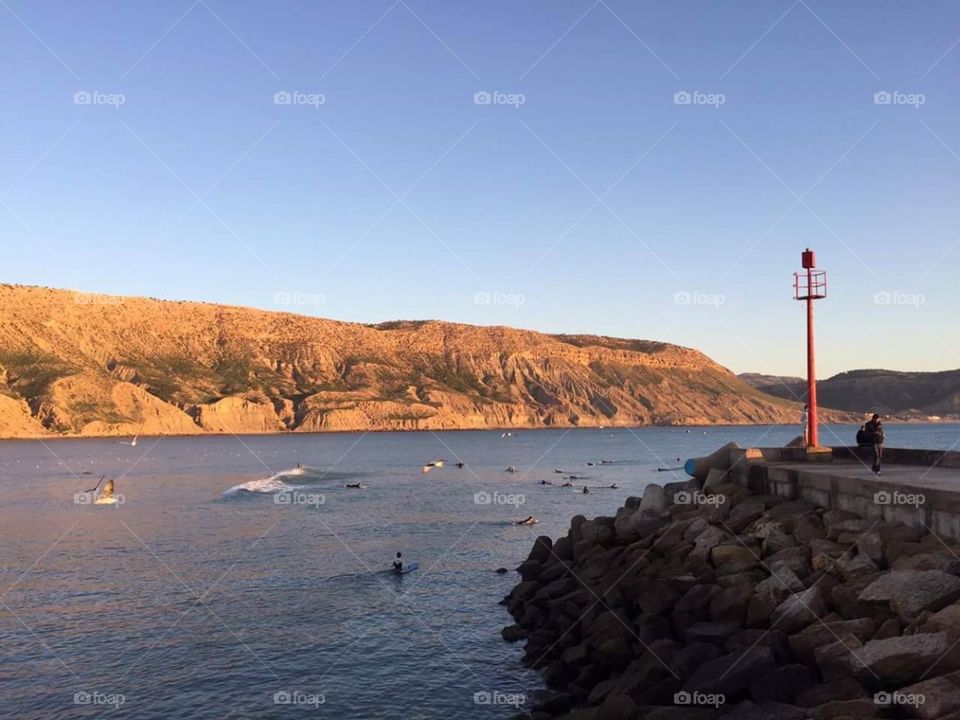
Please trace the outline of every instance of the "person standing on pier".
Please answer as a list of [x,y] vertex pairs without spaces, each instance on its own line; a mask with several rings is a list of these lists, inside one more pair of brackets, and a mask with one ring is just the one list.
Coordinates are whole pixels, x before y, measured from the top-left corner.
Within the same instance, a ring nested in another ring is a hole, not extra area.
[[884,434],[883,425],[878,414],[873,414],[872,419],[866,424],[865,428],[867,440],[872,448],[873,465],[872,470],[877,475],[881,475],[881,461],[884,442]]
[[809,442],[809,405],[805,404],[802,411],[801,418],[801,428],[804,447],[808,447],[810,443]]

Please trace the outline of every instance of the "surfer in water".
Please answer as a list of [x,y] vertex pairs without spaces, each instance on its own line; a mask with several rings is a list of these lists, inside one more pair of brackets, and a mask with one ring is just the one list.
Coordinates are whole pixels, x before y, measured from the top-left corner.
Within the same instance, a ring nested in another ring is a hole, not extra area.
[[523,520],[515,521],[514,524],[517,525],[532,525],[537,523],[539,521],[533,516],[529,516]]
[[395,560],[393,563],[393,572],[397,574],[402,574],[403,570],[402,553],[397,551]]
[[584,486],[582,490],[582,493],[585,494],[589,494],[589,488],[585,486]]

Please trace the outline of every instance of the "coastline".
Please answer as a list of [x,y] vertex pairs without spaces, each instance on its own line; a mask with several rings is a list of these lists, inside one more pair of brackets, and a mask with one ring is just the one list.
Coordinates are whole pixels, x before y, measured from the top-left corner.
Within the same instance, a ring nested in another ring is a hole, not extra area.
[[[228,432],[200,430],[196,433],[142,434],[137,435],[140,439],[177,438],[296,436],[386,433],[407,433],[411,434],[445,432],[491,432],[590,431],[637,430],[655,428],[696,429],[762,427],[789,427],[795,425],[799,428],[799,423],[760,423],[676,424],[621,425],[519,426],[487,427],[481,428],[467,427],[427,429],[414,428],[338,429],[314,431],[302,431]],[[78,434],[53,433],[46,435],[0,437],[0,442],[24,440],[43,440],[112,439],[130,437],[130,433],[118,434]],[[837,425],[853,425],[856,423],[829,423]],[[960,424],[960,423],[941,422],[932,424]]]

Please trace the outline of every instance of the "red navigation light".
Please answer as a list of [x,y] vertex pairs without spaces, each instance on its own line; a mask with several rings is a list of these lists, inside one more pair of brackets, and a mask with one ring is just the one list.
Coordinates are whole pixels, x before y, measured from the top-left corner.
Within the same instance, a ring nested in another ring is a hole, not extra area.
[[805,269],[811,269],[816,267],[815,256],[815,252],[809,249],[802,252],[802,267]]

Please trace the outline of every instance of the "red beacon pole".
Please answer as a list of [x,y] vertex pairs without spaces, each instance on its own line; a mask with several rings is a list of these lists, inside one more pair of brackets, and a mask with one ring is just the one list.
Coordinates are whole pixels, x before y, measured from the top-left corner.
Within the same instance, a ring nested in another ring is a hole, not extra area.
[[808,393],[808,430],[806,434],[806,447],[819,447],[818,436],[817,398],[815,368],[814,331],[814,301],[827,297],[826,271],[815,269],[815,252],[807,248],[802,253],[802,266],[806,272],[794,273],[795,300],[807,302],[807,371]]

